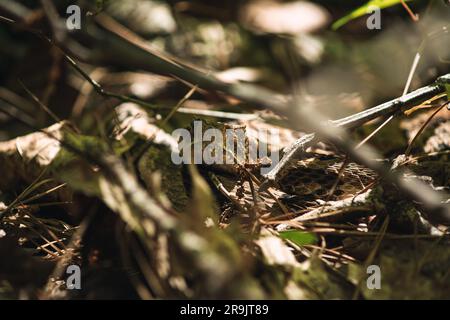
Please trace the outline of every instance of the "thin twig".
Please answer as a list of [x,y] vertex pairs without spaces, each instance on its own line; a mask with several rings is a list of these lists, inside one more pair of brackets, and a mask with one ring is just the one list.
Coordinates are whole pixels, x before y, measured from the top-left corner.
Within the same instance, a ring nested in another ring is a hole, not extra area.
[[447,101],[440,106],[432,113],[421,127],[413,138],[408,145],[407,150],[406,148],[405,155],[407,156],[410,154],[412,147],[414,143],[417,139],[420,134],[424,131],[426,127],[435,116],[438,113],[447,105],[450,103],[449,101]]
[[404,0],[401,0],[401,3],[402,5],[408,13],[413,21],[415,22],[419,21],[419,17],[417,13],[416,15],[407,4]]
[[55,114],[44,104],[38,99],[36,95],[35,95],[27,88],[23,82],[19,79],[18,81],[21,86],[25,91],[39,107],[43,109],[54,121],[59,122],[62,120]]

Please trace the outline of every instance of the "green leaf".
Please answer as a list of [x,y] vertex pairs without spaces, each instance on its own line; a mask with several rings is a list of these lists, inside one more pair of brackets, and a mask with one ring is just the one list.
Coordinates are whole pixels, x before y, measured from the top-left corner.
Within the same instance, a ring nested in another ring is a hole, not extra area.
[[284,231],[280,232],[280,236],[282,239],[289,240],[296,244],[300,246],[304,245],[313,244],[317,243],[317,238],[315,234],[311,233],[294,230],[286,230],[288,231]]
[[[369,13],[372,6],[378,7],[382,9],[396,5],[402,2],[399,0],[371,0],[364,5],[356,9],[338,20],[332,25],[332,30],[336,30],[350,21],[357,18],[365,15]],[[407,1],[412,1],[410,0],[404,0]]]

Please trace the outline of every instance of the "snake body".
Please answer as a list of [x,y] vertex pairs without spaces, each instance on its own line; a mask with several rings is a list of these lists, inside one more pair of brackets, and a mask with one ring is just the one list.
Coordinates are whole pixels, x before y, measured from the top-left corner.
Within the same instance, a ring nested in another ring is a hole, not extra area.
[[[284,203],[290,212],[307,207],[316,200],[342,200],[356,195],[367,188],[376,178],[376,174],[367,168],[352,162],[346,163],[343,167],[344,157],[332,153],[323,146],[310,152],[288,169],[284,171],[275,187],[269,192],[258,192],[259,184],[263,179],[256,167],[250,167],[243,165],[219,165],[205,166],[212,171],[218,170],[215,176],[222,189],[232,201],[234,205],[238,204],[242,208],[249,208],[257,204],[260,210],[271,212],[280,212],[279,207],[280,202]],[[247,140],[245,146],[253,143],[259,144],[255,131],[261,127],[261,123],[250,122],[243,124],[224,125],[228,128],[244,128]],[[277,128],[280,133],[279,145],[271,146],[271,152],[275,150],[281,150],[289,145],[298,138],[300,134],[284,128]],[[250,180],[244,171],[250,171],[255,179],[251,182],[254,186],[250,186]],[[210,128],[210,124],[203,127]],[[225,127],[219,127],[221,131]]]
[[[341,200],[347,197],[355,195],[363,190],[375,180],[376,174],[367,168],[352,162],[345,164],[342,158],[333,156],[324,156],[316,153],[309,158],[297,161],[296,164],[289,169],[281,176],[278,184],[280,189],[289,194],[318,199]],[[334,192],[330,192],[334,187]]]

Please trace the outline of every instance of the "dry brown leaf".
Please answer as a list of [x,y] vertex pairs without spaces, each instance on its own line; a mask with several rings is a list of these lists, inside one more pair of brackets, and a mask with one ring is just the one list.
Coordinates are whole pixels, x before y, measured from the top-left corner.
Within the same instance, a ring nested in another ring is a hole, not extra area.
[[242,24],[246,27],[257,32],[295,35],[297,34],[314,32],[326,26],[329,20],[329,15],[327,11],[319,5],[305,1],[298,1],[286,3],[281,3],[273,1],[252,1],[242,9],[240,19]]

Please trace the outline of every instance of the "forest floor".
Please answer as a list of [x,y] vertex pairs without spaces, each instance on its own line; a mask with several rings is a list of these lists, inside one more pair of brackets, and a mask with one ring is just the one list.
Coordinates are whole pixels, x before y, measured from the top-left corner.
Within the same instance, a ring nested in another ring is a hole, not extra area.
[[410,2],[383,9],[379,21],[363,16],[348,21],[340,19],[364,3],[350,0],[345,5],[327,1],[238,1],[234,2],[125,0],[103,1],[80,1],[68,11],[71,1],[1,1],[0,8],[0,299],[240,299],[450,299],[449,195],[450,179],[450,124],[448,94],[450,86],[449,7],[442,2]]

